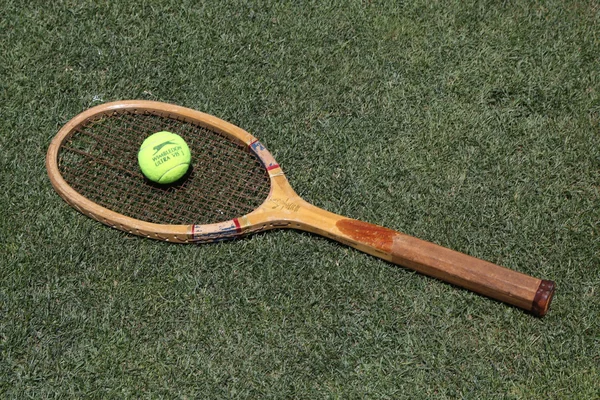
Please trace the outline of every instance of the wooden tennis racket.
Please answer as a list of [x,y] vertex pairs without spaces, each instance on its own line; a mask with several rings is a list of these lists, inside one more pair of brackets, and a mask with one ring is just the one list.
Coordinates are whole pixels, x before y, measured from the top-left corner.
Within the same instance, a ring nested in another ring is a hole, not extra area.
[[[337,215],[309,204],[295,193],[274,158],[258,140],[246,131],[213,116],[187,108],[158,102],[136,100],[109,103],[92,108],[76,116],[60,130],[49,146],[46,165],[52,185],[62,198],[77,210],[107,225],[129,233],[170,242],[195,243],[237,238],[250,233],[279,228],[292,228],[316,233],[388,261],[524,309],[537,316],[543,316],[548,310],[554,291],[554,282],[535,278],[386,228]],[[192,168],[184,178],[169,186],[153,184],[144,178],[137,164],[137,152],[144,139],[150,134],[165,130],[177,133],[185,139],[192,153]]]

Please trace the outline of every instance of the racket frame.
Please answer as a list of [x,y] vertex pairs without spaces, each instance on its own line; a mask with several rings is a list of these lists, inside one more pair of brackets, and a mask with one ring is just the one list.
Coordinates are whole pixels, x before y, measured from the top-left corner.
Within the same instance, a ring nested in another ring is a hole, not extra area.
[[[178,243],[200,243],[236,238],[250,233],[279,228],[292,228],[312,232],[332,239],[388,261],[524,309],[537,316],[543,316],[547,312],[555,290],[554,282],[540,279],[421,240],[390,229],[344,217],[316,207],[305,201],[293,190],[279,165],[265,147],[252,135],[239,127],[206,113],[175,105],[145,100],[130,100],[102,104],[83,112],[75,117],[62,128],[51,142],[46,156],[46,167],[53,187],[66,202],[82,213],[108,226],[133,234],[149,238]],[[193,123],[217,132],[249,148],[261,161],[268,173],[271,185],[269,194],[263,203],[252,212],[234,219],[211,224],[168,225],[152,223],[128,217],[96,204],[78,193],[62,178],[58,165],[59,148],[78,127],[95,118],[121,111],[156,114]]]

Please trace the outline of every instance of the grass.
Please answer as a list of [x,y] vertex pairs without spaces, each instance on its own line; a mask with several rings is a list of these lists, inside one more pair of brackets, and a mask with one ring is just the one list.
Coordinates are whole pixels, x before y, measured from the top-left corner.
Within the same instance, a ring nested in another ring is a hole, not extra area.
[[[4,398],[552,398],[598,398],[600,394],[600,70],[600,8],[595,1],[451,1],[251,2],[240,1],[174,2],[3,1],[0,10],[0,150],[0,365],[0,395]],[[53,192],[45,173],[44,158],[50,139],[72,116],[90,106],[129,97],[172,102],[214,114],[253,133],[273,152],[296,190],[310,202],[334,212],[380,224],[536,276],[556,280],[558,289],[551,311],[543,319],[400,268],[319,237],[291,231],[275,231],[232,242],[201,246],[179,246],[136,238],[100,225],[71,209]]]

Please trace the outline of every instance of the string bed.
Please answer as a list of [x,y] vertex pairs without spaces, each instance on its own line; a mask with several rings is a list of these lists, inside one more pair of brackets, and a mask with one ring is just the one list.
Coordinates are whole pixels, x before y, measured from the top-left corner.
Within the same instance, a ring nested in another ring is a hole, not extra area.
[[[80,125],[60,147],[58,164],[61,175],[70,186],[81,195],[106,208],[135,219],[161,224],[207,224],[225,221],[247,214],[263,203],[270,191],[270,180],[267,172],[260,160],[246,145],[236,142],[226,136],[175,116],[164,116],[157,113],[126,111],[122,110],[93,118]],[[178,133],[187,143],[193,156],[190,169],[184,178],[168,186],[152,183],[143,176],[137,162],[137,152],[144,139],[151,134],[163,130]]]

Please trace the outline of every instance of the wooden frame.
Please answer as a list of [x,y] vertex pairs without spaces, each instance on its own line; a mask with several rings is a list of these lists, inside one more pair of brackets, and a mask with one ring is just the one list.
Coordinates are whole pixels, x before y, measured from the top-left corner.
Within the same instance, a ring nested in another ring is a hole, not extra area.
[[[51,183],[62,198],[79,211],[109,226],[134,234],[150,238],[180,243],[206,242],[238,237],[249,233],[278,228],[292,228],[315,233],[327,237],[388,261],[524,309],[537,316],[543,316],[548,310],[554,291],[554,282],[536,278],[379,226],[343,217],[316,207],[301,199],[291,187],[275,159],[255,137],[240,128],[213,116],[184,107],[151,101],[134,100],[103,104],[83,112],[67,123],[51,142],[47,153],[46,164]],[[246,145],[259,157],[269,174],[271,185],[270,193],[264,203],[251,213],[232,220],[206,225],[161,225],[138,220],[122,215],[100,206],[79,194],[65,182],[58,170],[58,152],[61,145],[76,127],[98,114],[109,114],[124,109],[139,112],[149,111],[167,116],[176,116],[218,132]]]

